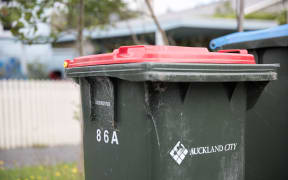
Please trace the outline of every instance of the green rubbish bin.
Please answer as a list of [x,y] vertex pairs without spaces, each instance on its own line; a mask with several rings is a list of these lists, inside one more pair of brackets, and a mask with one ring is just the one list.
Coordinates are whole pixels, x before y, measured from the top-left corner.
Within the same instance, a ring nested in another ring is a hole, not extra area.
[[272,180],[270,179],[284,180],[288,179],[287,163],[288,157],[288,113],[287,109],[288,103],[288,24],[284,25],[262,30],[237,33],[232,34],[221,37],[214,40],[210,43],[212,49],[246,48],[248,52],[254,55],[257,64],[261,64],[280,63],[282,67],[277,70],[278,76],[278,80],[268,84],[255,106],[255,107],[247,112],[247,121],[246,132],[247,136],[246,147],[246,163],[248,164],[245,171],[247,180]]
[[81,92],[84,123],[84,130],[83,134],[85,175],[86,180],[186,180],[190,179],[205,180],[243,180],[245,175],[245,117],[247,109],[252,109],[266,84],[270,81],[277,78],[277,64],[255,64],[254,56],[247,54],[247,50],[234,50],[222,52],[210,52],[205,48],[197,48],[166,46],[123,46],[111,53],[80,57],[73,60],[66,60],[64,65],[67,77],[73,78],[81,85]]

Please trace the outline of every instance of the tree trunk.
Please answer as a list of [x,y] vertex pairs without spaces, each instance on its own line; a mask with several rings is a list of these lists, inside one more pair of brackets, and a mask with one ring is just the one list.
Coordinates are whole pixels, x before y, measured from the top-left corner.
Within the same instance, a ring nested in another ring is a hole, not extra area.
[[149,0],[145,0],[145,1],[150,12],[152,18],[154,22],[157,27],[158,30],[161,34],[164,44],[165,45],[169,45],[168,39],[166,33],[161,27],[159,22],[156,16],[155,15],[155,14]]
[[236,6],[237,16],[237,28],[238,32],[242,32],[243,30],[244,13],[244,0],[237,0]]
[[83,21],[84,17],[84,0],[79,0],[79,11],[78,28],[78,35],[77,39],[78,49],[79,56],[83,56],[83,35],[84,19]]
[[[288,24],[288,0],[286,0],[286,9],[285,7],[286,13],[286,24]],[[285,6],[285,1],[284,4]]]
[[130,32],[133,42],[135,45],[140,45],[141,44],[137,36],[132,29],[127,19],[126,23],[127,27]]

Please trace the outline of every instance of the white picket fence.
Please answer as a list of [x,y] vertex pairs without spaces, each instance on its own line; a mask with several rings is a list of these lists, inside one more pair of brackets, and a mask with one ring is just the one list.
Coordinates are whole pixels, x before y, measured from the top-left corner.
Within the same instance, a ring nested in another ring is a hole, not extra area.
[[79,116],[80,109],[80,97],[79,86],[75,83],[68,81],[33,80],[0,80],[0,149],[9,149],[19,147],[50,146],[72,144],[79,144],[80,140],[80,126],[79,121],[74,115]]

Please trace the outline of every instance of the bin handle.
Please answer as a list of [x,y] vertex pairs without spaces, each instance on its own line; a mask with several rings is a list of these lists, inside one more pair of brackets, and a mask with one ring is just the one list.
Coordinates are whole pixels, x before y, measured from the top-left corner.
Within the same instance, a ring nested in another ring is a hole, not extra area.
[[[117,57],[127,56],[128,54],[128,50],[133,48],[134,49],[138,49],[145,48],[145,46],[143,45],[137,45],[135,46],[121,46],[118,50]],[[139,52],[138,53],[139,55]]]
[[243,54],[248,54],[248,51],[245,49],[229,49],[227,50],[219,50],[216,52],[223,53],[236,53],[234,52],[238,53]]

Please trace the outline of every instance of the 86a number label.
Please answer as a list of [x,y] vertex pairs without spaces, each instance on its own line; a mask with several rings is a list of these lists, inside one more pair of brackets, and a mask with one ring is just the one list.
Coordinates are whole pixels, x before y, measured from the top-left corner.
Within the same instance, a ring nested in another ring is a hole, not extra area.
[[118,145],[119,143],[117,135],[117,132],[115,131],[109,132],[108,130],[104,130],[98,129],[96,131],[96,138],[97,142],[103,142],[107,144],[109,143]]

